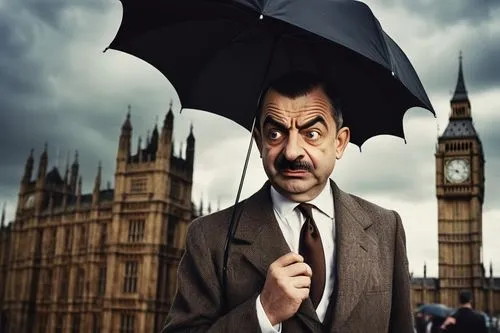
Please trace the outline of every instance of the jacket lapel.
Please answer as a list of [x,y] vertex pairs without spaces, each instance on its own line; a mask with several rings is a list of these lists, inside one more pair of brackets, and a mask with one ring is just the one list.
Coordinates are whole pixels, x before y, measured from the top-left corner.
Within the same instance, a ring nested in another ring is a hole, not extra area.
[[329,310],[332,311],[327,317],[331,320],[331,332],[337,331],[345,322],[354,308],[359,302],[366,284],[370,269],[370,258],[376,249],[376,241],[365,231],[372,223],[369,217],[354,199],[349,195],[340,190],[332,180],[331,183],[334,195],[336,240],[336,270],[335,293],[331,300],[335,304],[330,304]]
[[[283,255],[291,251],[284,238],[273,211],[272,200],[270,194],[270,183],[268,181],[261,189],[248,199],[242,202],[242,211],[233,242],[241,244],[240,249],[242,254],[256,270],[260,272],[265,280],[268,268],[274,261]],[[320,332],[322,326],[310,299],[306,299],[300,307],[297,316],[312,332]],[[284,322],[284,332],[287,332],[286,327],[288,323]]]

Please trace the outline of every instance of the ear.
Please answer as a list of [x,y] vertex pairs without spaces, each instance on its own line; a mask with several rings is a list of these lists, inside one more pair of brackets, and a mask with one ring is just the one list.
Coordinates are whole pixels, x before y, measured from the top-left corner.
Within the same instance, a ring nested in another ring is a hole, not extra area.
[[254,128],[253,134],[252,134],[255,141],[260,154],[260,157],[262,157],[262,137],[260,131],[256,128]]
[[348,144],[350,140],[350,129],[347,127],[343,127],[338,131],[336,141],[336,160],[341,159]]

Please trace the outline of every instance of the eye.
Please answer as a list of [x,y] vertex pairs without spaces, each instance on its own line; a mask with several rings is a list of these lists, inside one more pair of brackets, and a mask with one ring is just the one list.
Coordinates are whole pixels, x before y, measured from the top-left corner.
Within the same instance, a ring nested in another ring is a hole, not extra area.
[[268,135],[269,139],[273,140],[277,140],[281,138],[282,134],[280,131],[276,130],[271,130]]
[[308,139],[312,140],[316,140],[319,139],[320,135],[318,131],[308,131],[306,134]]

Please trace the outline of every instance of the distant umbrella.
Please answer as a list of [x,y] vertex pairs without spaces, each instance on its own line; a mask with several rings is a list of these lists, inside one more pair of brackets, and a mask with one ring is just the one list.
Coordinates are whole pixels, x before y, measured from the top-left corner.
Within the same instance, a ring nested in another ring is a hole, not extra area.
[[421,312],[421,313],[444,318],[447,317],[453,313],[454,309],[447,306],[443,304],[433,303],[429,304],[425,304],[417,308],[417,312]]

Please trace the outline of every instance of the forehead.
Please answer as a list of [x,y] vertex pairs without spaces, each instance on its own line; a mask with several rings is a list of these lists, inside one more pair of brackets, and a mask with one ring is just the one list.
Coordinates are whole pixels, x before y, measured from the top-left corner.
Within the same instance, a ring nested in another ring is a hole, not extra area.
[[269,90],[265,96],[262,108],[261,120],[268,116],[292,118],[314,116],[321,115],[333,121],[331,104],[327,96],[324,92],[322,88],[316,88],[305,95],[292,98],[283,95],[273,90]]

